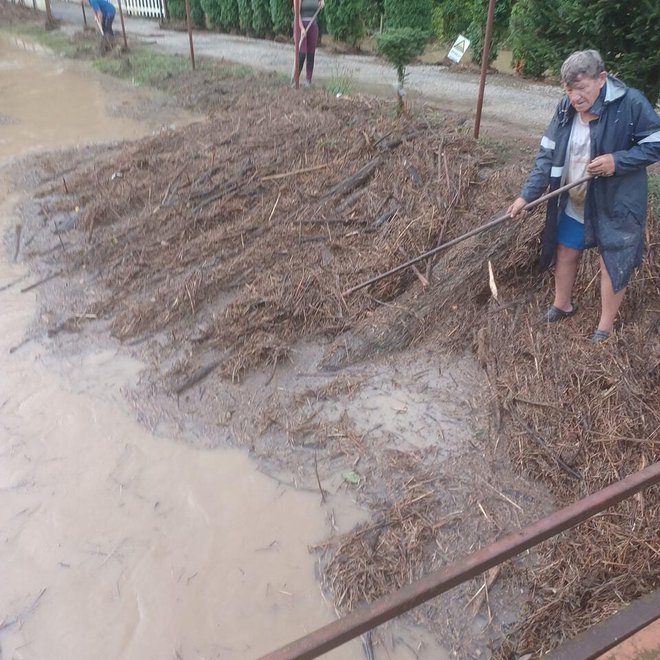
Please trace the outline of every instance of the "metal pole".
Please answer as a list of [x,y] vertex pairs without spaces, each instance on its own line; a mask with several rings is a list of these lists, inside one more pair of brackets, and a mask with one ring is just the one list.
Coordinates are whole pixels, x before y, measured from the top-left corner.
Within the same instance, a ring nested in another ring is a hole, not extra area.
[[[545,660],[571,660],[577,658],[581,660],[594,660],[601,657],[609,650],[660,618],[660,588],[656,591],[640,598],[607,619],[586,630],[575,638],[564,643],[549,654],[544,656]],[[645,656],[641,653],[640,658]]]
[[495,0],[489,0],[489,4],[487,20],[482,55],[481,73],[477,103],[475,122],[474,134],[475,140],[479,137],[481,117],[486,77],[487,73],[489,56],[491,44],[494,18]]
[[124,50],[128,50],[127,40],[125,27],[123,14],[121,0],[117,0],[119,12],[122,31],[124,46]]
[[84,4],[84,0],[81,1],[81,6],[83,17],[84,27],[87,28],[87,24],[86,13]]
[[[403,270],[417,263],[473,236],[477,235],[502,223],[511,217],[507,214],[503,214],[495,219],[437,247],[385,272],[342,292],[342,296],[347,296],[378,281]],[[573,187],[584,183],[593,178],[590,176],[585,176],[571,183],[565,185],[549,193],[526,205],[523,210],[529,210],[546,201],[564,192]]]
[[560,533],[569,529],[640,491],[660,482],[660,461],[641,471],[637,472],[542,519],[455,563],[443,571],[435,572],[380,599],[261,658],[261,660],[308,660],[319,656],[432,598],[437,596],[536,545]]
[[190,54],[192,67],[193,71],[195,70],[195,61],[192,31],[191,13],[190,6],[190,0],[185,0],[185,4],[187,21],[187,27],[189,39]]
[[[302,39],[302,32],[299,40],[295,39],[294,55],[295,59],[294,64],[294,79],[295,89],[298,90],[300,81],[300,68],[299,66],[300,50]],[[298,26],[300,23],[300,11],[301,9],[299,0],[294,0],[294,26]],[[295,33],[295,27],[294,28]]]
[[47,29],[51,29],[54,22],[50,0],[45,0],[46,20]]

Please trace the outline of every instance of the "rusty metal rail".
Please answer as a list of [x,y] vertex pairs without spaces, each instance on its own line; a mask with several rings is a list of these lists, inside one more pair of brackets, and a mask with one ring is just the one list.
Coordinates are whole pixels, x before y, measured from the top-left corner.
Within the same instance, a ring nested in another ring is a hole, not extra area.
[[648,487],[660,483],[660,461],[643,470],[635,473],[552,514],[451,565],[442,571],[435,572],[345,616],[261,658],[261,660],[306,660],[318,657],[367,631],[468,580],[538,544],[580,523]]
[[594,660],[660,618],[660,588],[654,592],[635,601],[609,618],[594,626],[575,638],[565,643],[543,658],[547,660],[572,660],[576,658],[583,660]]

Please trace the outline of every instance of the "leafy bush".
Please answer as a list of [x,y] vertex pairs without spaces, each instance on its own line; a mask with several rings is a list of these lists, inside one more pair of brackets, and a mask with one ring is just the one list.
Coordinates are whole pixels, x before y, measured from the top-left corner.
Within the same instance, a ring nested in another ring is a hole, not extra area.
[[[205,15],[200,0],[190,0],[191,22],[196,28],[205,27]],[[171,18],[179,20],[186,20],[185,0],[169,0],[168,7]]]
[[522,73],[533,76],[541,76],[549,69],[557,70],[561,63],[560,49],[556,44],[561,40],[560,29],[559,1],[555,0],[519,0],[511,13],[509,43],[512,50],[515,69]]
[[220,5],[219,24],[225,31],[238,30],[240,25],[239,16],[238,4],[237,0],[217,0]]
[[256,36],[262,37],[272,33],[272,20],[270,10],[270,0],[251,0],[253,16],[252,21],[252,27]]
[[270,8],[272,25],[275,33],[290,36],[292,35],[293,13],[292,3],[288,0],[270,0]]
[[[460,33],[471,39],[472,59],[477,62],[481,62],[488,12],[489,0],[441,0],[438,6],[442,15],[442,38],[449,43],[453,42]],[[491,48],[489,54],[490,63],[496,58],[500,44],[505,40],[508,33],[512,5],[515,0],[497,0],[495,7]]]
[[[474,62],[481,62],[483,54],[485,32],[488,14],[489,0],[474,0],[471,9],[471,21],[466,30],[465,35],[471,40],[472,58]],[[495,4],[491,46],[489,53],[489,62],[493,62],[497,56],[499,46],[505,39],[508,34],[512,4],[513,0],[498,0]]]
[[660,14],[660,6],[657,1],[643,0],[623,3],[610,0],[572,0],[562,0],[562,14],[566,23],[567,34],[570,38],[562,57],[577,49],[594,48],[600,52],[609,70],[619,76],[629,85],[641,89],[653,104],[657,103],[660,97],[660,32],[658,25]]
[[447,40],[445,36],[444,17],[442,7],[438,6],[433,7],[431,23],[432,27],[432,36],[441,41]]
[[168,0],[168,8],[171,19],[182,20],[186,20],[185,0]]
[[244,33],[251,33],[252,31],[253,13],[251,0],[238,0],[239,29]]
[[432,0],[384,0],[384,12],[385,16],[384,25],[386,30],[410,27],[425,34],[428,39],[432,30],[432,13],[433,5]]
[[467,28],[470,24],[472,19],[471,14],[471,5],[473,0],[440,0],[436,8],[442,17],[442,33],[438,36],[446,42],[452,44],[459,34],[466,34]]
[[200,0],[201,7],[207,16],[212,27],[217,27],[221,29],[223,27],[220,22],[220,0]]
[[357,46],[364,35],[364,23],[363,19],[364,11],[364,0],[330,0],[326,5],[325,9],[328,33],[336,40],[343,41],[352,46]]
[[623,3],[610,0],[518,0],[511,17],[511,44],[517,68],[525,74],[541,75],[546,71],[558,72],[563,61],[571,52],[588,48],[595,48],[601,53],[608,69],[622,78],[627,84],[641,89],[654,105],[660,97],[660,32],[658,28],[658,3],[651,0]]

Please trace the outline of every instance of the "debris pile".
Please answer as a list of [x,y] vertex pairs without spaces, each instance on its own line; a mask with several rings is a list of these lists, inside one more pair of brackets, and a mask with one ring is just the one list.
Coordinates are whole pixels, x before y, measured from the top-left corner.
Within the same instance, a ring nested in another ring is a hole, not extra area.
[[[542,214],[462,242],[435,260],[382,281],[347,299],[342,291],[490,220],[516,196],[526,171],[468,136],[461,118],[429,110],[416,117],[394,119],[391,104],[365,99],[335,99],[321,93],[283,96],[281,84],[265,79],[251,85],[229,79],[200,86],[207,98],[232,99],[218,106],[212,119],[113,149],[89,163],[80,153],[80,165],[62,179],[52,160],[53,182],[40,199],[46,221],[80,209],[76,227],[65,235],[67,250],[48,255],[56,264],[65,259],[68,276],[86,277],[87,305],[75,311],[77,323],[104,319],[122,342],[158,336],[174,356],[166,379],[175,394],[216,368],[233,380],[255,367],[278,364],[302,338],[320,336],[334,341],[323,364],[331,368],[424,341],[440,349],[475,349],[492,390],[490,443],[505,445],[520,470],[548,485],[559,507],[660,459],[660,357],[657,316],[658,303],[657,224],[651,209],[648,253],[642,270],[631,286],[623,311],[623,328],[612,341],[596,346],[587,341],[597,319],[598,299],[594,259],[585,258],[576,295],[581,314],[554,328],[538,322],[550,281],[532,274]],[[534,591],[529,611],[501,648],[501,654],[545,651],[658,585],[660,497],[656,488],[543,545],[534,572],[525,576]],[[391,470],[393,485],[377,519],[326,545],[325,580],[340,611],[373,599],[452,559],[435,551],[439,536],[454,520],[438,501],[433,475],[425,474],[422,462]],[[490,261],[497,281],[499,301],[490,299],[487,268]]]

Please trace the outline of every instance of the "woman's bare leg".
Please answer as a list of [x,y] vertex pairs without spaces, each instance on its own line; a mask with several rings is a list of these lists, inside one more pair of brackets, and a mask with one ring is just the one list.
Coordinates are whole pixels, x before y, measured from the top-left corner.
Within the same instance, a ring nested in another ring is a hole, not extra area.
[[572,292],[578,269],[582,252],[562,245],[558,245],[556,251],[555,278],[555,296],[553,304],[557,308],[563,311],[568,312],[573,309],[572,300]]
[[613,331],[613,325],[617,314],[624,297],[625,292],[625,288],[615,293],[613,289],[612,283],[601,256],[599,260],[601,276],[601,316],[598,326],[598,330],[604,331],[610,333]]

